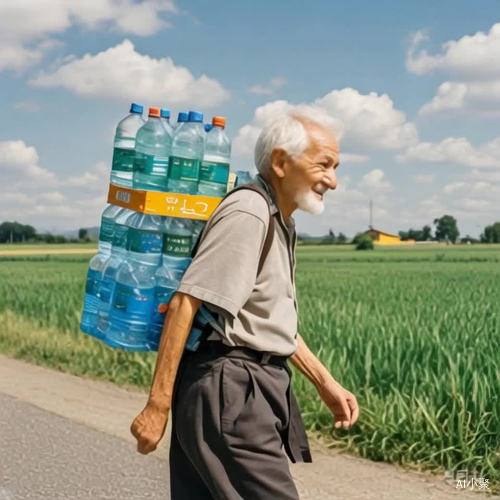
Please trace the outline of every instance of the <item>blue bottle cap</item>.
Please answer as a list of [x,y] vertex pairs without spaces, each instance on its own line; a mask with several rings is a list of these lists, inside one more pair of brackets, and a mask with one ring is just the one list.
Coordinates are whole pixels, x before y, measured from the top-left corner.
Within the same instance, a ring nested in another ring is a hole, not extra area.
[[204,124],[205,132],[209,133],[208,132],[213,128],[213,125],[209,123]]
[[130,109],[130,113],[135,113],[142,114],[143,112],[143,106],[139,104],[135,103],[132,103]]
[[195,111],[189,111],[188,120],[190,122],[194,122],[203,123],[203,113]]
[[186,112],[179,112],[177,122],[187,122],[188,120],[188,113]]
[[170,110],[161,108],[161,117],[169,119],[170,117]]

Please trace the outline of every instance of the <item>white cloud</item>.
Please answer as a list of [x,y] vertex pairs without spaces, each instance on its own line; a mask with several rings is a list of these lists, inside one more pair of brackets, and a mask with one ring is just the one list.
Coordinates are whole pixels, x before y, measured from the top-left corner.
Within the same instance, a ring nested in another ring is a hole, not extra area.
[[340,163],[343,164],[358,164],[365,163],[369,160],[369,156],[365,155],[349,153],[345,153],[341,151],[340,154]]
[[461,77],[466,80],[474,80],[486,78],[498,78],[500,74],[500,22],[493,25],[487,34],[480,31],[471,36],[464,36],[457,40],[453,40],[443,43],[441,53],[434,55],[429,55],[426,50],[420,50],[417,54],[416,52],[421,43],[428,38],[422,31],[417,32],[414,36],[409,48],[406,61],[407,68],[410,72],[420,75],[432,72],[437,70]]
[[403,162],[414,160],[422,161],[432,163],[444,163],[457,164],[467,166],[485,168],[491,168],[500,167],[500,137],[490,142],[478,147],[472,146],[466,138],[459,138],[449,137],[437,143],[427,142],[423,142],[408,148],[406,152],[397,156],[397,160]]
[[16,140],[14,141],[0,141],[0,168],[2,184],[5,188],[9,187],[14,188],[18,185],[26,184],[38,186],[53,186],[56,182],[56,178],[54,174],[38,164],[39,160],[38,154],[35,148],[31,146],[27,146],[23,140]]
[[310,103],[296,105],[284,100],[273,101],[259,107],[255,111],[252,123],[243,126],[239,131],[233,143],[233,150],[235,155],[247,155],[252,153],[257,138],[263,126],[281,113],[293,111],[304,115],[323,123],[333,131],[341,141],[341,149],[345,146],[349,151],[358,150],[398,149],[414,144],[419,140],[415,125],[407,121],[404,113],[394,108],[393,102],[387,94],[379,95],[373,92],[366,94],[360,94],[357,90],[350,88],[345,88],[340,90],[334,90]]
[[414,181],[419,184],[431,184],[435,181],[435,176],[432,174],[420,174],[422,175],[417,175],[413,177]]
[[377,193],[388,192],[392,190],[392,185],[390,181],[384,179],[384,172],[380,169],[374,169],[363,176],[360,183],[360,188],[365,188],[368,192],[373,193]]
[[285,82],[285,79],[281,77],[274,77],[269,82],[264,85],[254,85],[248,88],[248,92],[259,95],[270,95],[274,94],[277,90],[283,86]]
[[80,59],[72,58],[54,71],[39,74],[31,83],[41,87],[63,87],[79,95],[94,98],[106,98],[130,101],[132,98],[149,102],[166,102],[170,105],[186,105],[208,107],[214,106],[229,98],[229,93],[219,82],[204,75],[196,79],[187,68],[175,65],[171,58],[155,59],[135,51],[134,46],[128,39],[119,44],[95,55],[87,54]]
[[415,34],[408,50],[406,61],[407,69],[411,72],[420,75],[438,71],[450,78],[439,86],[437,94],[419,110],[421,114],[427,114],[454,111],[465,111],[483,115],[499,116],[500,112],[500,22],[493,25],[488,33],[478,32],[471,36],[465,36],[457,40],[449,41],[443,44],[441,52],[431,56],[424,50],[416,51],[422,42],[428,38],[426,34],[420,31]]
[[0,5],[0,16],[2,20],[2,29],[0,33],[0,70],[5,69],[21,70],[40,61],[44,53],[58,43],[52,36],[60,34],[75,25],[91,30],[100,29],[110,29],[118,32],[146,36],[154,34],[169,24],[163,19],[164,13],[176,13],[174,0],[87,0],[83,1],[71,0],[1,0]]

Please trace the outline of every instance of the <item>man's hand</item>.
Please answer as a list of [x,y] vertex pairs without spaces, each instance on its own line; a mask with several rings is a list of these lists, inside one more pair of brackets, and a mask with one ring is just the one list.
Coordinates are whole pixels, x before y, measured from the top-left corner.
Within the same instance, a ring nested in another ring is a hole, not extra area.
[[142,454],[148,454],[156,449],[164,434],[168,419],[168,411],[161,411],[157,408],[149,404],[144,409],[134,420],[130,428],[132,434],[137,440],[137,451]]
[[350,392],[343,388],[331,375],[328,371],[309,349],[300,335],[298,333],[297,338],[297,349],[291,358],[292,363],[315,385],[319,395],[334,416],[335,420],[335,428],[349,428],[357,421],[359,414],[359,410],[355,396]]
[[334,416],[335,421],[334,428],[349,428],[357,421],[359,414],[359,408],[355,396],[350,392],[345,389],[331,377],[328,380],[317,386],[318,393],[322,400]]

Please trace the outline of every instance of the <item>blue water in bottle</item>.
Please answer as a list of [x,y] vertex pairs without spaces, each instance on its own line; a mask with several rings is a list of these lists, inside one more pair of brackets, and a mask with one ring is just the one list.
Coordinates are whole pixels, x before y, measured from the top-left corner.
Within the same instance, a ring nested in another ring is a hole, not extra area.
[[226,121],[224,117],[215,116],[212,120],[213,127],[206,135],[203,161],[201,162],[198,189],[198,194],[203,195],[222,197],[226,194],[230,167],[231,143],[224,130]]
[[101,336],[105,335],[109,326],[109,312],[113,295],[114,294],[116,273],[119,266],[126,256],[127,251],[126,248],[128,227],[127,222],[128,218],[136,212],[122,207],[115,218],[115,223],[110,255],[103,268],[101,281],[98,286],[98,293],[99,299],[97,315],[97,327]]
[[116,217],[123,208],[113,205],[108,205],[102,214],[101,219],[98,248],[98,253],[91,258],[89,265],[86,283],[84,303],[80,326],[81,330],[98,338],[103,338],[97,327],[97,317],[99,302],[98,290],[102,279],[102,272],[111,253],[111,245],[113,236]]
[[159,108],[150,108],[148,120],[137,133],[135,151],[135,156],[133,170],[133,188],[138,189],[156,191],[166,191],[167,183],[169,157],[171,149],[172,139],[171,135],[161,121]]
[[114,142],[114,148],[111,173],[110,182],[117,185],[127,187],[132,187],[132,183],[133,163],[135,155],[135,143],[137,131],[146,123],[142,117],[143,107],[133,102],[130,109],[130,114],[120,121],[117,125]]
[[196,194],[198,187],[200,164],[203,157],[205,134],[203,123],[203,114],[198,112],[190,111],[188,117],[188,122],[183,124],[180,128],[175,131],[172,143],[171,155],[169,160],[168,191],[177,193]]
[[162,243],[162,217],[149,215],[141,213],[136,213],[126,220],[129,227],[127,237],[127,257],[120,265],[116,274],[116,286],[113,296],[110,312],[110,325],[105,337],[109,344],[128,350],[141,350],[145,351],[154,350],[155,346],[149,339],[149,328],[153,311],[155,287],[155,273],[161,261]]

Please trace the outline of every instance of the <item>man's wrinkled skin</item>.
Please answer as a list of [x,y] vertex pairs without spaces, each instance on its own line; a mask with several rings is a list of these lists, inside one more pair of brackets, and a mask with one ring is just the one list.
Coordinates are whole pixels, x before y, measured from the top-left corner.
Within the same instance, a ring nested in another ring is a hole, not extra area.
[[[339,163],[339,148],[336,138],[325,128],[314,122],[301,118],[300,120],[309,136],[310,146],[300,155],[295,158],[279,148],[274,149],[271,156],[271,164],[268,172],[262,175],[275,191],[279,208],[285,221],[298,208],[317,213],[321,213],[324,194],[337,187],[336,170]],[[137,440],[137,451],[143,454],[147,454],[155,450],[164,434],[172,401],[173,388],[178,367],[191,327],[194,316],[201,303],[197,298],[181,293],[176,293],[171,301],[163,330],[151,389],[147,405],[131,424],[131,432]],[[297,348],[290,360],[315,386],[319,396],[333,415],[335,428],[347,429],[353,426],[359,417],[359,408],[355,396],[337,382],[309,349],[300,335],[297,335]]]

